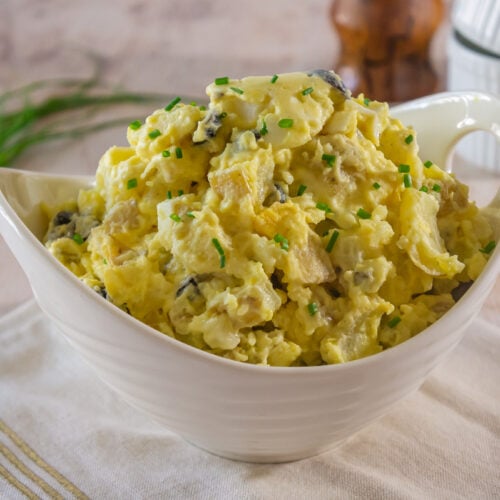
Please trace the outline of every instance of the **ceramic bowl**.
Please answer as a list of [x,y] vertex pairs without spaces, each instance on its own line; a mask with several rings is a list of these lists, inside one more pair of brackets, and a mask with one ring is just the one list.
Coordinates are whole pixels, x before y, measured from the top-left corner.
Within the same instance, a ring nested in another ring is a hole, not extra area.
[[[454,307],[437,322],[410,340],[373,356],[341,365],[281,368],[249,365],[217,357],[174,340],[141,323],[109,303],[82,283],[51,256],[40,241],[47,224],[39,208],[40,201],[64,200],[75,196],[79,188],[90,185],[93,179],[86,177],[61,177],[0,168],[0,231],[25,271],[41,308],[67,339],[103,380],[129,403],[199,447],[225,457],[252,462],[281,462],[305,458],[338,445],[378,417],[388,412],[392,405],[417,389],[428,375],[459,342],[493,286],[500,268],[500,250],[498,246],[482,275]],[[482,93],[437,94],[394,109],[394,115],[418,131],[423,157],[431,157],[443,165],[455,141],[469,130],[489,129],[500,135],[500,101]]]

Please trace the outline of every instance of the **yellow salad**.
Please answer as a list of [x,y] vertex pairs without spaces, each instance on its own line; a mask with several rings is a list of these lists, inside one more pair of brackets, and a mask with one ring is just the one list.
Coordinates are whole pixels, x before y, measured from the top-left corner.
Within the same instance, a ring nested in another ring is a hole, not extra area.
[[207,108],[176,99],[144,120],[132,122],[127,130],[128,147],[111,147],[100,160],[94,186],[63,206],[47,208],[51,218],[45,245],[65,266],[114,305],[166,335],[219,356],[247,363],[281,366],[305,366],[341,363],[371,355],[396,345],[419,333],[450,309],[484,267],[495,245],[491,226],[474,203],[468,201],[468,189],[429,158],[418,157],[418,133],[390,116],[388,104],[351,96],[334,72],[317,71],[240,79],[218,78],[206,88],[210,101]]

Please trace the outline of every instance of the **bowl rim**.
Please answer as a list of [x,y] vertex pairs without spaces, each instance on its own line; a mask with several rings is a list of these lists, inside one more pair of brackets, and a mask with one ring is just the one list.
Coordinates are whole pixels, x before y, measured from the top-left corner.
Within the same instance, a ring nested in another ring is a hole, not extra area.
[[[144,335],[152,336],[188,356],[198,358],[205,363],[216,364],[231,369],[269,374],[273,376],[287,376],[301,374],[312,376],[316,374],[339,373],[348,370],[384,363],[394,357],[411,353],[415,348],[427,343],[438,334],[438,330],[442,328],[448,329],[453,327],[453,312],[458,307],[465,309],[475,301],[483,282],[489,279],[489,274],[495,272],[495,267],[500,268],[500,244],[496,246],[480,276],[476,279],[456,304],[435,322],[402,343],[365,357],[343,363],[312,366],[274,366],[254,364],[225,358],[192,346],[159,331],[122,310],[102,297],[85,284],[53,256],[21,219],[9,202],[0,186],[0,215],[6,218],[16,229],[17,236],[26,244],[30,245],[47,264],[64,279],[68,280],[82,291],[92,301],[99,307],[105,307],[112,315],[136,328],[140,329]],[[15,172],[23,175],[79,181],[88,181],[87,185],[91,186],[95,179],[92,175],[62,175],[13,169],[9,167],[8,172]],[[44,312],[52,319],[56,317],[44,309]],[[480,310],[471,313],[472,320]]]

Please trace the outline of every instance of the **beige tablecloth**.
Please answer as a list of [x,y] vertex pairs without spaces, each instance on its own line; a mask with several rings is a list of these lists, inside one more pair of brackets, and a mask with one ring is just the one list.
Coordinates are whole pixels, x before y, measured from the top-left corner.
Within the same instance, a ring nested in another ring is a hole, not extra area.
[[390,413],[360,432],[341,447],[318,456],[293,463],[264,465],[230,461],[199,450],[171,432],[159,426],[125,403],[97,378],[95,374],[54,329],[32,300],[0,319],[0,498],[80,498],[127,499],[150,498],[201,499],[318,499],[341,498],[394,499],[446,498],[495,499],[500,495],[500,329],[480,317],[474,322],[463,341],[443,365],[433,373],[418,392],[396,405]]

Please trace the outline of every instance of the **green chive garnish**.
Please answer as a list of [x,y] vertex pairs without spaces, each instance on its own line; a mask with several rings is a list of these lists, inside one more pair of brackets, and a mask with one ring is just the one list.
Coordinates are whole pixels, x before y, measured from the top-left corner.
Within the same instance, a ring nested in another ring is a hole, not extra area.
[[405,139],[405,143],[407,144],[411,144],[412,143],[414,138],[412,134],[408,135]]
[[388,325],[390,328],[394,328],[395,326],[401,322],[401,318],[398,316],[396,316],[389,320]]
[[279,243],[282,249],[286,251],[288,251],[289,247],[289,243],[287,239],[283,236],[279,234],[276,234],[273,239],[274,239],[275,242]]
[[197,105],[196,101],[191,101],[190,104],[191,106],[196,107]]
[[336,230],[334,230],[330,238],[326,247],[326,251],[329,253],[331,252],[339,236],[339,232]]
[[357,212],[357,216],[362,219],[370,219],[371,217],[371,213],[367,211],[362,208],[359,208]]
[[308,311],[310,315],[310,316],[314,316],[318,311],[318,307],[316,303],[309,303],[307,306]]
[[441,186],[439,184],[435,184],[432,186],[432,190],[436,192],[440,192],[441,190]]
[[166,112],[167,111],[171,111],[181,100],[182,99],[178,96],[177,96],[164,108]]
[[75,241],[78,245],[82,245],[84,242],[83,238],[82,237],[79,233],[74,233],[72,237],[73,241]]
[[226,75],[226,77],[219,77],[214,80],[215,85],[225,85],[229,83],[229,79]]
[[183,153],[181,148],[180,147],[176,147],[175,150],[175,154],[177,159],[182,159],[183,157]]
[[262,137],[268,133],[267,125],[265,121],[263,119],[263,124],[259,132]]
[[313,87],[309,87],[307,88],[302,91],[302,95],[306,96],[307,95],[311,94],[313,91],[314,90]]
[[302,196],[306,190],[307,188],[307,186],[302,184],[299,187],[297,192],[297,196]]
[[187,217],[191,218],[195,218],[195,215],[190,211],[186,213]]
[[206,110],[206,106],[202,105],[198,108],[202,111],[205,111]]
[[331,213],[332,211],[328,205],[326,203],[318,202],[315,207],[326,212],[327,213]]
[[138,183],[137,179],[136,178],[132,178],[127,181],[127,189],[132,189],[137,187]]
[[323,154],[321,158],[323,161],[327,161],[326,162],[329,167],[333,167],[334,164],[336,160],[336,155],[324,154]]
[[427,191],[429,191],[427,186],[422,186],[420,189],[420,191],[427,193],[429,192]]
[[161,134],[160,130],[156,129],[155,129],[148,133],[148,136],[152,139],[154,139],[161,135]]
[[380,189],[381,185],[377,182],[374,182],[372,185],[373,188],[377,190]]
[[487,243],[484,248],[480,249],[481,252],[486,254],[490,254],[494,249],[496,246],[496,245],[495,241],[492,240]]
[[398,167],[398,171],[401,173],[406,173],[410,172],[410,166],[406,164],[400,164]]
[[184,193],[184,191],[182,190],[178,190],[178,196],[182,196]]
[[406,189],[407,188],[411,188],[412,186],[412,180],[410,174],[406,173],[403,176],[403,183]]
[[429,160],[427,160],[424,164],[424,165],[426,168],[430,168],[433,164],[433,162]]
[[162,152],[162,156],[166,158],[170,157],[171,155],[170,151],[169,150],[165,150]]
[[106,265],[108,264],[108,262],[106,258],[103,259],[103,264]]
[[281,128],[290,128],[292,127],[294,122],[293,119],[288,118],[284,118],[280,120],[279,119],[278,126]]
[[235,92],[235,93],[240,94],[240,95],[244,93],[245,92],[241,89],[236,87],[231,87],[229,88]]
[[139,120],[135,120],[130,123],[129,126],[132,130],[136,130],[140,128],[142,125],[142,124]]
[[220,268],[224,268],[225,266],[225,255],[224,251],[217,238],[214,238],[211,240],[220,257]]
[[366,97],[365,97],[363,101],[365,105],[365,106],[369,106],[369,105],[371,101],[371,99],[370,99]]
[[174,213],[170,214],[170,219],[176,222],[181,222],[181,220],[180,216]]
[[172,199],[172,193],[169,189],[169,191],[167,191],[167,199]]
[[277,74],[274,74],[271,79],[270,82],[273,84],[277,81],[279,77],[278,76]]

